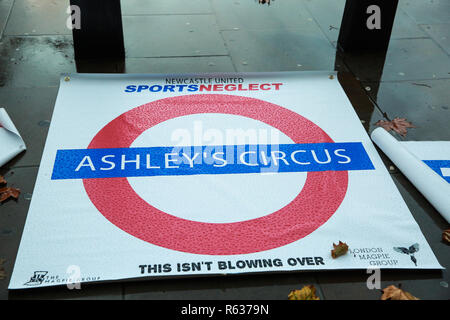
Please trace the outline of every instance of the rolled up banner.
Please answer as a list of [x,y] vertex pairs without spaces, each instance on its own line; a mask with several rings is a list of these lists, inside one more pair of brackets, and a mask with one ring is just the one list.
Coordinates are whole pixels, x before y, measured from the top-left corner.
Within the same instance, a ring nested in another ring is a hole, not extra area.
[[372,132],[371,137],[376,144],[390,159],[410,181],[435,208],[450,224],[450,184],[429,167],[426,164],[411,153],[397,140],[383,128],[377,128]]
[[2,166],[20,153],[26,149],[25,143],[4,108],[0,108],[0,167]]

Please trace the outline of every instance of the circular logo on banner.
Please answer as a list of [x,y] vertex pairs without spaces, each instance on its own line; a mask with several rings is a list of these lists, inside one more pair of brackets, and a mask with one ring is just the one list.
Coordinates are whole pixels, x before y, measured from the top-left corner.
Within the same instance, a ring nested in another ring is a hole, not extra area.
[[[308,172],[303,188],[291,202],[280,209],[267,215],[250,220],[228,223],[211,223],[194,221],[180,218],[156,208],[141,198],[130,185],[127,178],[115,178],[83,179],[84,187],[90,199],[103,216],[116,226],[133,236],[155,245],[174,250],[196,254],[219,255],[245,254],[263,251],[283,246],[303,238],[324,224],[336,211],[344,199],[348,184],[348,171],[324,171],[322,172]],[[174,118],[196,114],[205,114],[209,113],[237,115],[261,121],[281,131],[298,144],[335,142],[323,130],[312,122],[296,113],[280,106],[258,99],[231,95],[213,94],[197,94],[162,99],[140,106],[126,112],[110,122],[93,138],[88,148],[128,148],[146,130],[160,123]]]

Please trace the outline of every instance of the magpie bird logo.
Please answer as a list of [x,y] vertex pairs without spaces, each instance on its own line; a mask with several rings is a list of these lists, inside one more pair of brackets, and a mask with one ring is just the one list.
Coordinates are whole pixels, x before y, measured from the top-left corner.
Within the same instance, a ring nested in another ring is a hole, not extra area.
[[420,244],[416,243],[407,248],[403,247],[395,247],[393,248],[395,251],[400,253],[409,255],[413,263],[417,266],[417,260],[413,254],[419,251],[419,245]]

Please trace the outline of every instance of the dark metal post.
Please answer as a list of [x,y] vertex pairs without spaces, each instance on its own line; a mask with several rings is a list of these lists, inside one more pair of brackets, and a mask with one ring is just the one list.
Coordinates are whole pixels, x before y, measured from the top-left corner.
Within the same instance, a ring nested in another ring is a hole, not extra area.
[[125,55],[122,22],[120,0],[70,0],[70,5],[75,5],[79,7],[81,16],[80,23],[80,29],[73,28],[73,35],[75,55],[75,59],[94,59],[103,58],[124,59]]
[[[387,50],[391,34],[393,24],[398,3],[398,0],[347,0],[344,11],[338,41],[338,47],[342,50],[348,52],[352,51],[371,50]],[[372,23],[375,12],[367,9],[374,5],[379,8],[380,28],[369,28],[367,24],[368,18]]]

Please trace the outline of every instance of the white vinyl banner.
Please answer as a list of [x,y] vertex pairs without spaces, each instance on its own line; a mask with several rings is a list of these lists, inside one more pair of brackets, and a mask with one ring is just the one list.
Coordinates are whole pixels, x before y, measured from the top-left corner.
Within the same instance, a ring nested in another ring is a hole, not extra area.
[[[33,196],[9,288],[13,289],[147,277],[291,271],[381,268],[442,269],[389,175],[333,72],[286,72],[282,73],[160,75],[98,75],[76,74],[63,76]],[[348,253],[333,260],[330,252],[340,240],[349,245]]]
[[377,128],[372,132],[371,136],[373,140],[394,163],[446,220],[450,223],[450,141],[415,141],[399,142],[383,128]]
[[21,136],[4,108],[0,108],[0,167],[2,166],[12,159],[20,153],[27,149]]

